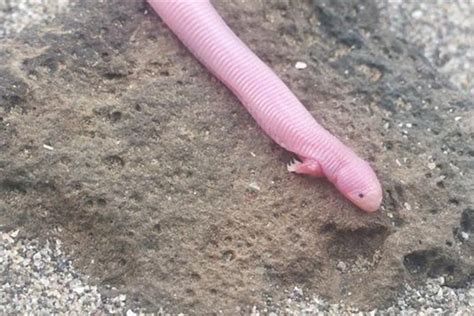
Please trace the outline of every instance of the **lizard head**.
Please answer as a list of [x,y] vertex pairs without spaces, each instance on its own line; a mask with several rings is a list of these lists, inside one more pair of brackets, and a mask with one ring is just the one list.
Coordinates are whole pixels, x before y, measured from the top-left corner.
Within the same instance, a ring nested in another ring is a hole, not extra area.
[[379,209],[382,201],[382,189],[375,173],[368,163],[361,159],[354,159],[346,164],[337,172],[334,183],[341,193],[352,202],[361,209],[367,212],[373,212]]

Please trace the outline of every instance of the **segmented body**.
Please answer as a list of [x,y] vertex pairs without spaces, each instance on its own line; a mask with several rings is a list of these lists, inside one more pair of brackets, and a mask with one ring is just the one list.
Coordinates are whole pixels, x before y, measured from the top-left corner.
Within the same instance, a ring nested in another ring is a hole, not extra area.
[[[252,52],[231,30],[207,0],[186,0],[176,1],[148,0],[154,9],[177,36],[198,59],[235,94],[262,128],[274,141],[287,150],[296,154],[303,161],[289,166],[290,171],[318,176],[326,176],[349,199],[366,211],[374,211],[380,205],[381,195],[380,185],[371,168],[351,150],[319,124],[277,75]],[[361,169],[355,166],[356,172],[353,165],[362,165]],[[352,192],[354,188],[362,193]]]

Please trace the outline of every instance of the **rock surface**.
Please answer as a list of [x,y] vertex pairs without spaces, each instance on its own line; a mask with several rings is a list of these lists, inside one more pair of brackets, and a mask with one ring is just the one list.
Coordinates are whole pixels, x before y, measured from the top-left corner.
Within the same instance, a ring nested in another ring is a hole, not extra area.
[[[447,286],[465,286],[473,276],[473,201],[474,113],[472,100],[443,79],[416,48],[395,37],[381,25],[376,4],[371,1],[353,1],[249,2],[229,0],[217,3],[218,10],[236,33],[283,78],[318,120],[366,158],[370,160],[382,179],[385,191],[382,212],[370,215],[361,213],[341,197],[326,181],[287,174],[284,164],[291,157],[265,136],[232,94],[200,66],[143,2],[127,1],[81,1],[47,28],[33,29],[0,43],[0,218],[4,230],[20,228],[25,237],[59,237],[81,271],[93,276],[97,284],[112,284],[149,311],[164,310],[187,313],[252,311],[252,307],[274,309],[288,297],[281,289],[295,286],[335,302],[343,302],[367,310],[389,305],[406,282],[420,285],[428,278],[443,277]],[[295,69],[296,62],[304,62],[307,68]]]
[[20,32],[25,28],[35,25],[46,24],[52,21],[56,15],[67,10],[68,6],[69,0],[0,0],[0,39],[5,37],[14,36]]
[[439,71],[444,74],[458,87],[469,92],[474,96],[474,2],[470,0],[452,0],[448,1],[440,0],[406,1],[400,0],[378,0],[381,14],[385,17],[391,31],[401,37],[410,39],[411,42],[422,48],[424,54]]

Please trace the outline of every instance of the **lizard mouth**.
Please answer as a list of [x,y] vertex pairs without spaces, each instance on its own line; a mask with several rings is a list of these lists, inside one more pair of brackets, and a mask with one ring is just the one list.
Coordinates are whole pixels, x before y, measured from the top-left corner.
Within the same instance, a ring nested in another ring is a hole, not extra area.
[[377,211],[380,207],[382,200],[382,196],[380,188],[372,188],[374,189],[367,190],[363,192],[354,192],[350,193],[347,197],[356,205],[363,210],[367,212],[373,212]]

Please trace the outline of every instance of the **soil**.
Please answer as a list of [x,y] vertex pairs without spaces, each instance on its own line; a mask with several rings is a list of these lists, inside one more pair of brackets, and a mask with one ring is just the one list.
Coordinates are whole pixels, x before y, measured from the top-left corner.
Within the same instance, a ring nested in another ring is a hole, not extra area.
[[[419,284],[430,278],[444,276],[447,284],[458,288],[473,280],[474,214],[472,173],[474,169],[474,106],[472,99],[449,84],[416,48],[386,30],[380,22],[377,6],[370,0],[332,1],[215,1],[216,7],[234,31],[279,74],[320,123],[372,163],[384,186],[383,209],[375,214],[364,214],[343,198],[327,181],[287,173],[285,165],[292,157],[268,138],[230,92],[200,65],[143,1],[86,1],[80,1],[46,27],[32,29],[0,42],[0,221],[5,229],[21,227],[24,237],[60,238],[82,272],[93,276],[96,283],[115,286],[149,311],[164,310],[189,313],[250,311],[254,305],[272,310],[286,297],[284,290],[296,286],[334,302],[346,302],[365,310],[389,305],[404,283]],[[303,70],[293,67],[298,60],[309,65]]]

